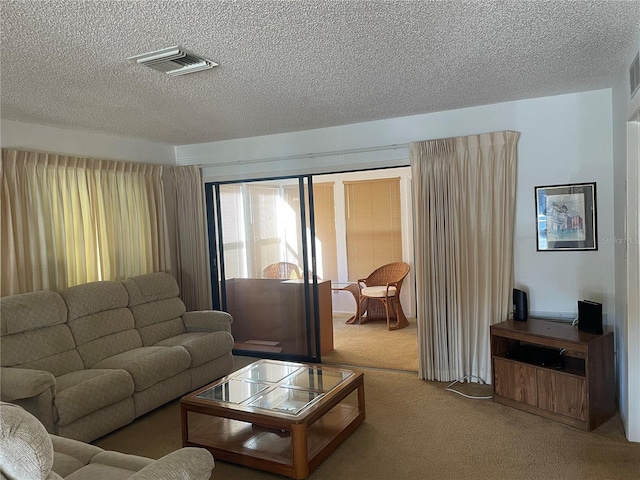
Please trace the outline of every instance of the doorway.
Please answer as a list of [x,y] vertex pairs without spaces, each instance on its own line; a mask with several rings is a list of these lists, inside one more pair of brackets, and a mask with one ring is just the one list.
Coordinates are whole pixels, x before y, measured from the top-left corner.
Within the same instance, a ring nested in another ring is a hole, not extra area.
[[[344,287],[367,277],[374,269],[388,263],[403,261],[413,267],[413,246],[411,180],[411,167],[392,168],[320,175],[314,176],[314,190],[316,213],[316,233],[318,238],[335,239],[335,252],[318,259],[318,268],[331,273],[332,291],[334,349],[322,357],[322,363],[413,371],[417,371],[418,363],[414,273],[412,267],[401,288],[401,305],[409,320],[409,327],[389,332],[385,320],[368,322],[361,324],[356,320],[352,323],[346,323],[356,312],[356,295]],[[320,205],[315,190],[317,185],[324,185],[324,202]],[[330,217],[333,229],[325,227],[317,220]],[[327,213],[320,213],[323,205],[332,210]],[[332,200],[326,200],[328,185]],[[332,266],[333,257],[336,263]]]
[[[234,316],[232,331],[236,340],[236,354],[255,356],[416,371],[418,362],[414,275],[412,267],[401,289],[401,306],[409,319],[409,327],[389,332],[385,322],[344,323],[357,312],[355,295],[338,287],[367,277],[376,267],[399,260],[413,265],[411,178],[409,166],[365,171],[259,180],[206,184],[212,263],[212,284],[214,288],[214,303]],[[299,267],[297,278],[266,279],[264,268],[277,263],[286,263]]]

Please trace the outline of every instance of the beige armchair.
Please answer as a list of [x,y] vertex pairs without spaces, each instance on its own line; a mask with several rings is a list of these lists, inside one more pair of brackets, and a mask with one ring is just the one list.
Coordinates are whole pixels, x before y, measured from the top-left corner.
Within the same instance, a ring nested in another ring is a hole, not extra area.
[[[402,284],[410,269],[409,264],[402,262],[394,262],[380,267],[373,271],[367,278],[357,280],[360,288],[359,296],[360,310],[360,324],[375,318],[386,318],[388,329],[394,330],[406,327],[409,323],[402,309],[400,301],[400,295]],[[376,308],[376,303],[384,307],[384,317],[382,317],[380,310]],[[395,325],[390,323],[395,318]],[[367,316],[366,320],[362,317]]]

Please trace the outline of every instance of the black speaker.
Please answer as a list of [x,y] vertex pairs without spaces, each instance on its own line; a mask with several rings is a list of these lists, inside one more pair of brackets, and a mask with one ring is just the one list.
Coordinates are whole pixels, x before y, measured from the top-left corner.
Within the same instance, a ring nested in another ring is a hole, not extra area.
[[582,301],[578,301],[578,330],[588,333],[600,335],[603,334],[602,311],[602,304],[587,300]]
[[527,295],[524,291],[517,289],[513,289],[514,320],[519,321],[526,321],[528,317],[528,308]]

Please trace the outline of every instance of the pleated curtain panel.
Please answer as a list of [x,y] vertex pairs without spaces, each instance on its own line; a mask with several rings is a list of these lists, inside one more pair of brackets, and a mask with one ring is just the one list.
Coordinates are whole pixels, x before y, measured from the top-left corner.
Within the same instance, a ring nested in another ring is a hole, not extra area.
[[410,150],[415,214],[414,225],[416,288],[419,358],[419,377],[428,380],[446,381],[463,380],[492,382],[489,325],[506,320],[511,309],[511,293],[513,286],[513,250],[518,132],[504,131],[470,136],[410,143]]
[[173,183],[175,197],[176,259],[177,267],[176,278],[180,288],[181,296],[188,310],[207,310],[212,308],[210,269],[204,195],[204,187],[200,167],[196,165],[171,167],[170,172]]
[[153,271],[166,271],[171,268],[162,177],[163,166],[155,165],[72,157],[48,153],[3,149],[0,170],[0,256],[1,267],[0,288],[2,296],[41,290],[56,290],[86,282],[101,280],[117,280]]

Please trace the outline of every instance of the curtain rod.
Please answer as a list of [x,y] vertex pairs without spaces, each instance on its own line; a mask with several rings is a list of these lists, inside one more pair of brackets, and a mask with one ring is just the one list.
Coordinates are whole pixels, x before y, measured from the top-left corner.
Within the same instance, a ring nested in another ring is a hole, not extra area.
[[264,158],[248,160],[243,160],[231,162],[216,163],[209,165],[203,165],[204,168],[209,167],[213,167],[241,165],[264,163],[278,161],[283,161],[299,159],[304,159],[326,157],[340,155],[347,155],[399,149],[408,148],[409,144],[405,143],[406,144],[394,144],[385,146],[343,150],[330,151],[326,152],[301,154],[297,155]]

